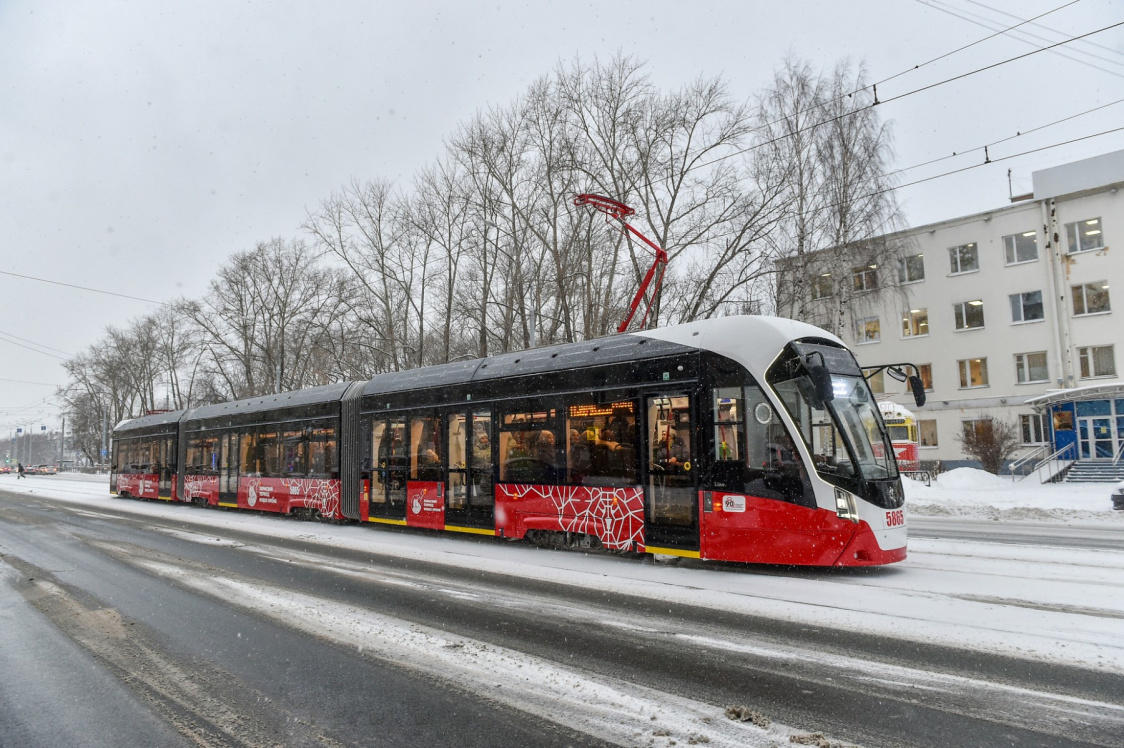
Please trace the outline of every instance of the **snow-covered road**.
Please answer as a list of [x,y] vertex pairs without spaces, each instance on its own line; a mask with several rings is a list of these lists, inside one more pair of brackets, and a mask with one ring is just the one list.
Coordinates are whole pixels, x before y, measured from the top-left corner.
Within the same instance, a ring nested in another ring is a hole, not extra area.
[[[207,512],[184,506],[110,498],[105,478],[64,475],[17,479],[0,475],[0,488],[52,498],[97,517],[102,508],[176,520],[186,529],[213,526],[337,547],[542,580],[732,612],[991,653],[1115,673],[1124,672],[1124,549],[1064,547],[928,537],[911,539],[908,560],[894,566],[867,570],[828,570],[747,568],[692,562],[672,566],[598,555],[548,551],[509,543],[362,527],[293,522],[237,512]],[[966,526],[987,525],[1001,538],[1004,518],[1039,517],[1038,527],[1047,534],[1052,523],[1066,523],[1068,537],[1080,532],[1080,523],[1124,533],[1124,513],[1110,511],[1105,487],[1030,486],[1014,490],[1009,482],[994,489],[1004,505],[983,504],[992,488],[985,487],[949,485],[909,491],[917,512],[957,517]]]

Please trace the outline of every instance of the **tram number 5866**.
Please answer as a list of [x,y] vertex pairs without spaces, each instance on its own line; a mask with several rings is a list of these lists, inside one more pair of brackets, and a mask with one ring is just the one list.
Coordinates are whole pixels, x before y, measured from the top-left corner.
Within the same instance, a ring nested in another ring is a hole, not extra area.
[[886,511],[885,516],[886,527],[890,528],[902,526],[905,524],[904,510],[899,510]]

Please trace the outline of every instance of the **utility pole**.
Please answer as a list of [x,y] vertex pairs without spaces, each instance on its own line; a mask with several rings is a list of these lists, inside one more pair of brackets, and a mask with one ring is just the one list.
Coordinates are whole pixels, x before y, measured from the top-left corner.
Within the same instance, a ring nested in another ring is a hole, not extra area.
[[65,416],[62,417],[59,445],[59,450],[58,467],[61,469],[63,465],[65,455],[64,451],[65,439]]

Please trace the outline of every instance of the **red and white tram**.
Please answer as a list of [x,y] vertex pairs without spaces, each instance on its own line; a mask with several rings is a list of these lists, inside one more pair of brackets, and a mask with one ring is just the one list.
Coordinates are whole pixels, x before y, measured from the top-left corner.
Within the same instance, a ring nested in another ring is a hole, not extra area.
[[137,418],[115,428],[111,490],[114,494],[527,540],[542,544],[592,547],[738,562],[832,566],[878,565],[906,558],[903,494],[888,432],[860,367],[838,338],[810,325],[786,319],[744,316],[715,319],[377,376],[366,382],[345,383]]
[[900,404],[887,400],[879,401],[879,408],[891,439],[897,464],[901,471],[918,471],[920,467],[918,431],[917,419],[913,412]]

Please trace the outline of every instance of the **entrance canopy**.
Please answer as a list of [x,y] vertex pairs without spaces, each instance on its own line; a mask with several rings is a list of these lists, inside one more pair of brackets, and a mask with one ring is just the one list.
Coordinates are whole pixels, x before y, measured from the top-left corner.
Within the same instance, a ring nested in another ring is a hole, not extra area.
[[1060,403],[1104,399],[1113,399],[1124,398],[1124,382],[1113,382],[1059,390],[1051,390],[1045,394],[1026,399],[1025,404],[1033,406],[1040,411],[1051,404]]
[[1116,458],[1124,447],[1124,382],[1114,382],[1053,391],[1025,400],[1027,404],[1048,415],[1052,442],[1055,450],[1067,449],[1067,457],[1079,459],[1102,460]]

